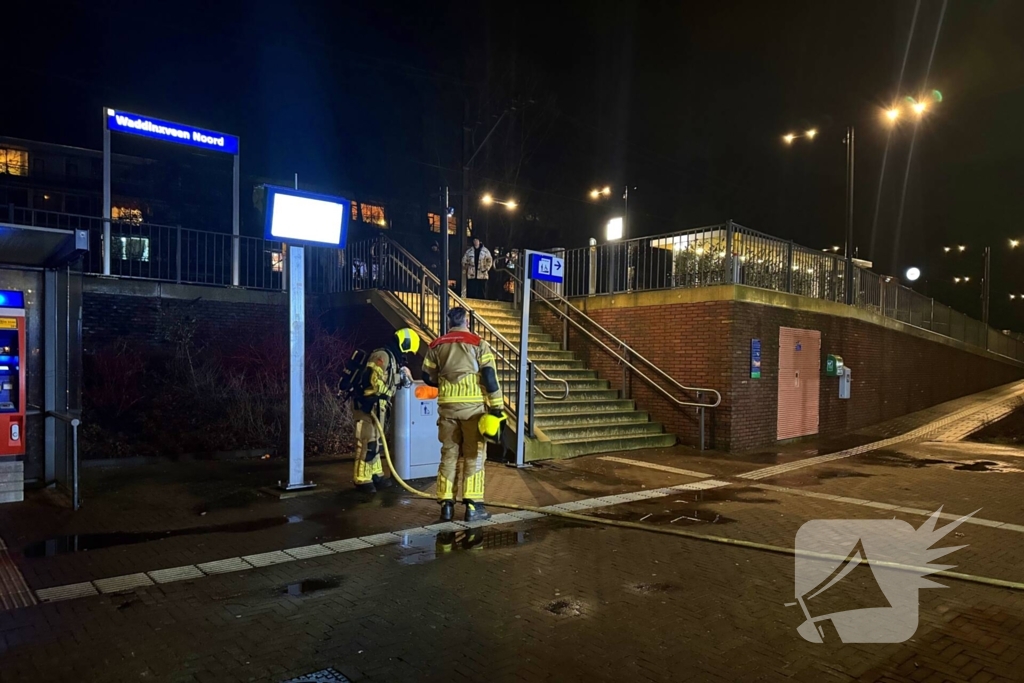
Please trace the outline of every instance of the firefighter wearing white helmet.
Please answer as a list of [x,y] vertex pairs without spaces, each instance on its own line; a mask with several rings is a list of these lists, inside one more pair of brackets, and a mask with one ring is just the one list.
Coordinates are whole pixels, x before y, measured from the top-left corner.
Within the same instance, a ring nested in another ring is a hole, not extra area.
[[388,408],[397,388],[409,386],[412,380],[407,364],[407,354],[416,354],[420,345],[420,338],[413,329],[404,328],[397,331],[392,339],[369,355],[364,366],[360,380],[361,390],[353,397],[353,414],[357,444],[353,480],[357,489],[371,493],[391,485],[390,477],[384,477],[381,459],[383,435],[379,433],[370,415],[374,415],[382,426],[386,424]]
[[437,498],[441,506],[441,521],[449,521],[453,518],[456,489],[456,474],[459,457],[463,458],[462,499],[466,506],[465,521],[488,519],[490,515],[483,506],[484,486],[485,443],[479,430],[479,421],[483,415],[503,416],[503,397],[496,373],[494,352],[488,343],[467,329],[467,311],[462,308],[453,308],[448,312],[449,332],[431,342],[423,364],[423,375],[425,383],[438,387],[438,433],[441,444],[441,461],[437,478]]

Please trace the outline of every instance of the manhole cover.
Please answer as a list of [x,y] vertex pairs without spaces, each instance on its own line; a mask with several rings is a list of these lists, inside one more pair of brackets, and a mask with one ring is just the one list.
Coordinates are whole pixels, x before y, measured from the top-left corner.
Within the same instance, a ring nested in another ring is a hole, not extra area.
[[302,675],[298,677],[281,682],[283,683],[351,683],[351,680],[333,668],[329,668]]

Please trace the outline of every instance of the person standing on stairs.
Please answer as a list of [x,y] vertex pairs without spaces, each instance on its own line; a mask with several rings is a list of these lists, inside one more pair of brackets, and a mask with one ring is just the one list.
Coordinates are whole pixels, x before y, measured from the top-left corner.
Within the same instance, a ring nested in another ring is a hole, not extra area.
[[353,479],[356,489],[369,493],[391,485],[390,477],[384,477],[381,459],[383,435],[379,433],[370,415],[374,415],[382,426],[386,425],[389,405],[398,387],[411,386],[412,378],[407,363],[407,354],[416,354],[421,341],[417,333],[408,327],[397,331],[388,343],[372,352],[367,358],[361,373],[359,391],[354,395],[352,408],[357,446],[355,457]]
[[438,388],[438,435],[441,442],[441,459],[437,479],[437,498],[441,506],[441,521],[453,520],[456,488],[456,475],[459,458],[463,459],[462,492],[466,521],[484,520],[490,517],[483,505],[486,450],[478,426],[481,417],[487,414],[503,418],[503,395],[497,379],[494,352],[488,343],[467,329],[467,310],[457,306],[448,312],[449,332],[431,342],[422,366],[424,383]]
[[493,259],[491,253],[482,243],[479,238],[474,237],[472,245],[466,252],[462,260],[463,267],[466,272],[467,284],[467,293],[469,298],[486,299],[486,288],[489,276],[489,272],[493,266]]

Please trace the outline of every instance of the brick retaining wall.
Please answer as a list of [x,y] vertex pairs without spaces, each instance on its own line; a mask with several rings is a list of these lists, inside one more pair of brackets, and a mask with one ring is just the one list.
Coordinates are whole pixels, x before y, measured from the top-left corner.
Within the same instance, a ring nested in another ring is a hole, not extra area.
[[[838,378],[821,377],[819,427],[821,434],[837,434],[866,426],[1024,377],[1021,365],[955,344],[884,326],[863,319],[740,300],[709,292],[709,300],[638,305],[639,299],[625,297],[613,306],[587,306],[587,314],[683,384],[715,388],[723,394],[722,406],[708,413],[708,434],[713,446],[723,450],[746,450],[772,444],[777,438],[779,328],[787,326],[821,331],[823,352],[841,355],[854,374],[851,400],[838,399]],[[697,443],[696,415],[692,409],[678,407],[635,375],[629,379],[630,396],[684,442]],[[570,348],[618,389],[622,389],[622,365],[575,329],[570,331]],[[762,378],[750,379],[750,341],[755,337],[762,341]],[[561,324],[547,308],[534,306],[536,320],[561,339]]]

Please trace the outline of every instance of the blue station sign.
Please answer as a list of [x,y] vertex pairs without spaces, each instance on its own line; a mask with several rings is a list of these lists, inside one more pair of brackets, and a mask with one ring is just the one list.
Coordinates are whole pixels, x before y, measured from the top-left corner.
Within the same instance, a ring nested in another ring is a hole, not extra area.
[[530,277],[534,279],[555,283],[562,283],[564,279],[564,259],[552,255],[532,252],[530,252],[531,262]]
[[206,150],[236,155],[239,150],[239,137],[199,128],[190,125],[171,122],[107,108],[106,113],[107,126],[111,130],[194,147]]

